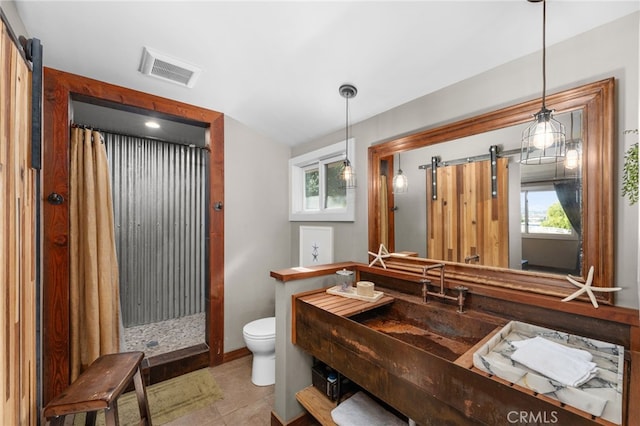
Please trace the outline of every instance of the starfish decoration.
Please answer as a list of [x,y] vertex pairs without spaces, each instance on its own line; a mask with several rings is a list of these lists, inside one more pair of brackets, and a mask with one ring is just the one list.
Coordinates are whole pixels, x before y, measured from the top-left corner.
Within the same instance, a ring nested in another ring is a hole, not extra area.
[[370,267],[374,265],[378,262],[380,262],[380,263],[385,270],[386,266],[383,259],[391,257],[391,255],[383,244],[380,244],[380,246],[378,252],[376,253],[369,251],[368,254],[374,256],[374,257],[373,261],[369,264],[369,268]]
[[594,272],[594,266],[591,266],[589,270],[587,278],[584,284],[583,284],[575,280],[578,278],[568,274],[567,280],[579,288],[579,290],[561,300],[564,302],[569,301],[574,299],[580,295],[586,292],[595,308],[598,308],[599,306],[593,292],[612,292],[621,290],[620,287],[605,288],[597,287],[593,287],[592,283]]

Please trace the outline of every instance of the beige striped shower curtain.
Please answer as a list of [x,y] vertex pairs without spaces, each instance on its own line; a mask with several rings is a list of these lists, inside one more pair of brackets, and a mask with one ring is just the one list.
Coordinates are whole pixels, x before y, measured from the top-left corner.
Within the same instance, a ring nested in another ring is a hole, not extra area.
[[108,166],[105,147],[100,132],[74,127],[71,132],[70,197],[70,258],[71,348],[71,379],[75,380],[82,371],[101,354],[119,352],[119,330],[120,324],[118,267],[115,247],[113,209]]

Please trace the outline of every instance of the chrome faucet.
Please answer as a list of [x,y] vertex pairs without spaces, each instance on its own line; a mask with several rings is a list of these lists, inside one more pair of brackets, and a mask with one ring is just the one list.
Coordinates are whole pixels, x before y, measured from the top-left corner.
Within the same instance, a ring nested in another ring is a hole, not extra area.
[[472,263],[470,262],[474,260],[479,263],[480,258],[479,254],[475,254],[475,255],[466,256],[464,260],[466,264]]
[[[455,287],[458,292],[458,296],[454,297],[446,294],[444,283],[444,272],[445,264],[441,263],[437,263],[439,264],[427,265],[423,268],[423,275],[420,281],[422,284],[422,292],[423,302],[427,304],[429,295],[441,298],[441,299],[457,301],[458,307],[457,311],[460,313],[464,313],[464,304],[468,288],[460,285]],[[430,292],[428,286],[432,283],[427,276],[427,271],[440,268],[440,292]]]

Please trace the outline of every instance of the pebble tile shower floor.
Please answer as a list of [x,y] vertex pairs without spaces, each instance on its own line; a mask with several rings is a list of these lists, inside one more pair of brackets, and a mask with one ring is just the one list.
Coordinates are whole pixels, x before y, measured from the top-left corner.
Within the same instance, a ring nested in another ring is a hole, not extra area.
[[125,351],[143,351],[146,357],[157,355],[205,342],[205,313],[197,314],[160,322],[138,326],[130,327],[124,329],[124,337]]

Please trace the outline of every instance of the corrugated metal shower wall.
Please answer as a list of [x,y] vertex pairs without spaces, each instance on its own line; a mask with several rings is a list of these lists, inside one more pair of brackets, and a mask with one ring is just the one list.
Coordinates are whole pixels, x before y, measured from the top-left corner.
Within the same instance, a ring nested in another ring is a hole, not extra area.
[[206,230],[208,155],[204,149],[143,138],[103,133],[110,167],[113,194],[116,244],[120,274],[120,285],[123,323],[125,327],[151,323],[203,312],[205,307],[206,261]]

